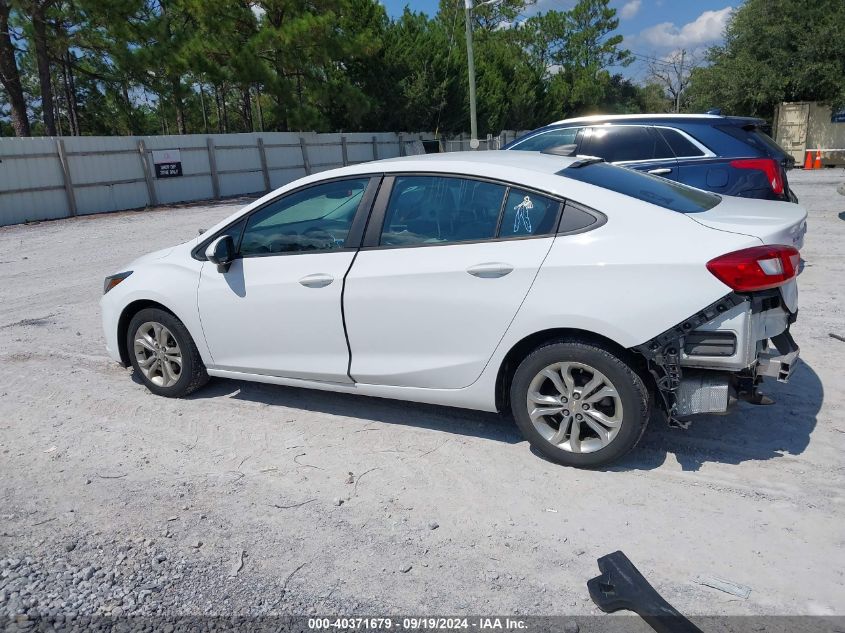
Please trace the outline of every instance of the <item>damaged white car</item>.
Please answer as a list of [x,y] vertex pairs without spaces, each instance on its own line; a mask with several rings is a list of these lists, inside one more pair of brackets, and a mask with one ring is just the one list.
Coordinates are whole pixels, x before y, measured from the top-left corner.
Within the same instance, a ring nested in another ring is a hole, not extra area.
[[547,457],[569,466],[594,467],[616,460],[638,443],[655,405],[673,422],[700,413],[724,412],[736,397],[761,402],[757,388],[763,377],[786,382],[794,368],[799,352],[788,331],[797,314],[796,280],[807,213],[796,204],[724,197],[598,161],[520,152],[475,152],[409,157],[356,165],[305,177],[263,197],[190,242],[148,255],[106,278],[102,310],[107,349],[114,360],[130,366],[153,393],[171,397],[185,396],[215,376],[492,411],[511,411],[526,439]]

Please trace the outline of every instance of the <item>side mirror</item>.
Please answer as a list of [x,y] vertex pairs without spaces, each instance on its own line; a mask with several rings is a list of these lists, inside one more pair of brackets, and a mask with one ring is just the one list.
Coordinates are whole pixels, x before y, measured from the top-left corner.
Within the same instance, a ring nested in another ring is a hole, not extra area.
[[208,261],[217,265],[217,270],[222,273],[228,271],[230,264],[235,258],[235,246],[232,237],[228,235],[224,235],[211,242],[205,251],[205,255]]

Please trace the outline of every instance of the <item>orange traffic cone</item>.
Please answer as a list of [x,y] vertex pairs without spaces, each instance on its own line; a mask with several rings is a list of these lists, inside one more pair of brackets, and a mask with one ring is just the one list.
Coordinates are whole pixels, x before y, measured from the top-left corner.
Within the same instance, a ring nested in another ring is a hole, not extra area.
[[806,150],[806,154],[805,161],[803,167],[804,170],[813,170],[813,154],[812,150]]
[[816,154],[813,169],[821,169],[822,167],[821,156],[821,152],[819,147],[816,152]]

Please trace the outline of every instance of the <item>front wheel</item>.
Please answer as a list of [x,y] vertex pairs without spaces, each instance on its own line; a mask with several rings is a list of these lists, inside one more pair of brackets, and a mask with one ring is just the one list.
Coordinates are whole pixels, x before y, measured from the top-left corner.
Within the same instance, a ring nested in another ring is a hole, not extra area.
[[544,345],[526,357],[517,368],[512,382],[510,396],[513,415],[522,433],[534,448],[553,461],[574,467],[595,467],[605,465],[621,457],[637,444],[645,429],[650,411],[649,392],[642,379],[625,361],[605,347],[575,340],[565,340]]
[[154,307],[139,311],[132,319],[127,332],[127,346],[133,367],[149,390],[155,394],[167,397],[181,397],[187,395],[205,384],[209,378],[197,348],[187,329],[180,320],[168,312]]

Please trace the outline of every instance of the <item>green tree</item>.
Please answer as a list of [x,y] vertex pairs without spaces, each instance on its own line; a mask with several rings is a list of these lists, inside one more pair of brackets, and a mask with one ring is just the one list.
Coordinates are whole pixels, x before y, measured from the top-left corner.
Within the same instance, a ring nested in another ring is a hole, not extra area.
[[796,0],[748,0],[733,13],[726,29],[724,44],[710,49],[707,58],[711,65],[693,71],[689,90],[690,108],[697,111],[720,106],[728,113],[771,117],[775,104],[783,101],[818,100],[838,108],[845,106],[845,3],[840,0],[818,0],[809,3]]

